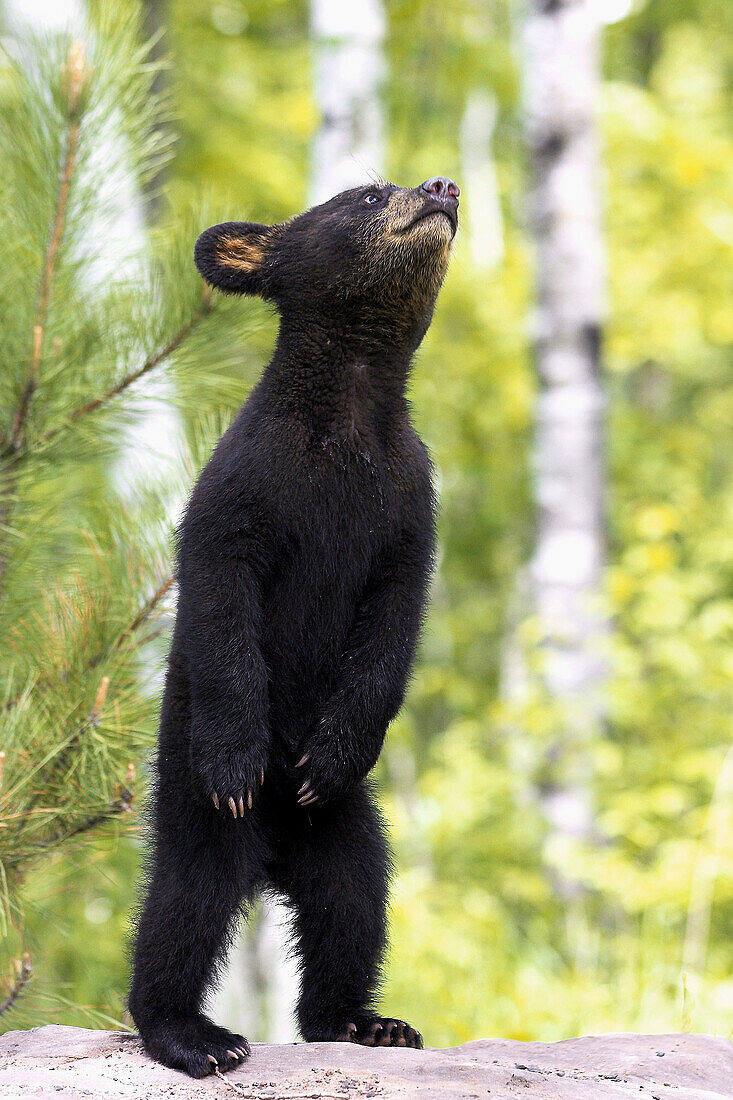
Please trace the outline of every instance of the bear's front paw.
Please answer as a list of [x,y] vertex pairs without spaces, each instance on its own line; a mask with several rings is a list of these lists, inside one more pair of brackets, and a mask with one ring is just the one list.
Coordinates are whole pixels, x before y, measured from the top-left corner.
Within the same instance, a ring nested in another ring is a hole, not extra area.
[[322,730],[319,735],[303,746],[304,751],[296,766],[301,783],[297,794],[298,804],[305,807],[334,800],[348,791],[359,779],[351,754],[346,750],[343,736],[336,733],[324,736]]
[[231,811],[234,818],[243,817],[246,809],[252,809],[256,792],[265,781],[265,754],[252,748],[245,751],[240,748],[231,748],[226,752],[219,750],[215,756],[203,754],[192,762],[203,794],[209,798],[217,810]]

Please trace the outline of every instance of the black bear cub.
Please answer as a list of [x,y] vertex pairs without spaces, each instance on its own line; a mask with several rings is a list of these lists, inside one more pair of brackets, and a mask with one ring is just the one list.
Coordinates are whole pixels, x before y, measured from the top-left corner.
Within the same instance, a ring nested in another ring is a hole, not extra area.
[[373,1002],[385,940],[389,858],[383,825],[366,780],[380,752],[388,725],[401,706],[421,624],[433,557],[434,509],[429,458],[411,423],[405,391],[411,360],[427,329],[457,231],[458,186],[438,176],[411,190],[384,183],[348,191],[280,225],[227,222],[207,229],[196,243],[195,262],[206,281],[223,292],[258,294],[278,307],[280,324],[274,356],[195,485],[179,534],[179,600],[162,708],[153,809],[154,846],[147,894],[136,938],[130,1009],[150,1056],[195,1077],[236,1066],[249,1052],[247,1040],[216,1025],[203,1013],[203,999],[227,947],[240,909],[263,887],[277,891],[289,905],[303,981],[296,1015],[304,1040],[422,1047],[421,1035],[405,1021],[377,1016]]

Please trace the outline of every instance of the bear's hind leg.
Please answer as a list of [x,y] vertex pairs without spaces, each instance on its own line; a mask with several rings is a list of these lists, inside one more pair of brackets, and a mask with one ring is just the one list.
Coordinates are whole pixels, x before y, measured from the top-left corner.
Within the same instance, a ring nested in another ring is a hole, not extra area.
[[134,953],[133,982],[128,1006],[149,1054],[159,1062],[198,1077],[237,1066],[249,1053],[248,1040],[216,1025],[201,1012],[205,993],[227,948],[241,902],[252,895],[259,876],[253,858],[262,847],[252,819],[234,820],[208,806],[197,805],[182,812],[175,838],[159,837],[149,887],[138,930]]
[[302,971],[302,988],[297,1010],[300,1032],[306,1041],[347,1041],[364,1044],[422,1047],[422,1036],[405,1021],[378,1016],[373,1005],[386,938],[386,904],[390,873],[389,858],[383,824],[367,790],[359,786],[338,802],[299,810],[295,835],[279,851],[272,884],[287,897],[293,911],[298,953]]

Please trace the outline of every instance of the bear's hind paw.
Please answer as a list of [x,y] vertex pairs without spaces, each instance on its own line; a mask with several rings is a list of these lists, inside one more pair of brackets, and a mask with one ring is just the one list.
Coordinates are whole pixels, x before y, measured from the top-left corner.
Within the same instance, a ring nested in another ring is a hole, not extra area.
[[251,1053],[249,1043],[243,1036],[231,1033],[204,1017],[169,1021],[145,1031],[142,1037],[147,1051],[157,1061],[172,1068],[180,1070],[195,1078],[201,1078],[217,1071],[224,1072],[238,1067]]
[[343,1029],[339,1030],[331,1037],[331,1041],[350,1042],[368,1046],[394,1046],[423,1049],[423,1039],[419,1032],[403,1020],[373,1016],[359,1016],[346,1023]]

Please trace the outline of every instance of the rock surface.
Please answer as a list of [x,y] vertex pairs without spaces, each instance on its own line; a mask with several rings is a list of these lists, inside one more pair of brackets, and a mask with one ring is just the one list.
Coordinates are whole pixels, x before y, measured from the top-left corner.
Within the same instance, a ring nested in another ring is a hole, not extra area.
[[493,1040],[472,1041],[456,1048],[419,1051],[395,1048],[372,1049],[346,1044],[254,1045],[251,1060],[224,1078],[211,1077],[198,1082],[151,1062],[135,1035],[47,1025],[27,1032],[9,1032],[0,1039],[0,1096],[5,1100],[82,1100],[147,1100],[151,1097],[191,1100],[216,1096],[252,1100],[470,1100],[608,1100],[634,1096],[644,1100],[725,1100],[733,1099],[733,1045],[725,1039],[695,1035],[640,1036],[636,1035],[605,1035],[568,1040],[551,1044]]

